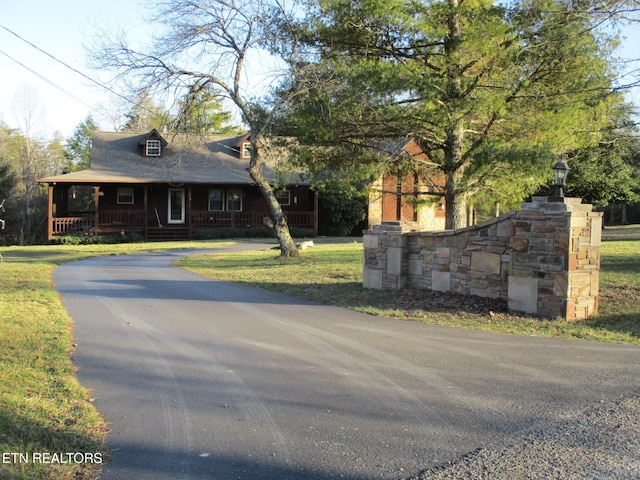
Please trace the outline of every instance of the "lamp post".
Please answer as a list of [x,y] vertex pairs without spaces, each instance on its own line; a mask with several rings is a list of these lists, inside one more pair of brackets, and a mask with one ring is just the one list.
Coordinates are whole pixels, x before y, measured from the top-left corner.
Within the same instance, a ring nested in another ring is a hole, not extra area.
[[563,187],[566,186],[566,180],[568,176],[570,168],[564,158],[563,158],[554,164],[552,168],[554,172],[555,178],[555,197],[561,198],[564,197]]

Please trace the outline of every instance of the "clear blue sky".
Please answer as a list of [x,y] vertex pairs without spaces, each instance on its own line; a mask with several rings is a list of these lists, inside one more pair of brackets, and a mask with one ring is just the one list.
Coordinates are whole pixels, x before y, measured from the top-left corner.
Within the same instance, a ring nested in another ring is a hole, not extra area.
[[[111,103],[113,96],[81,76],[53,60],[0,27],[0,119],[12,127],[17,127],[14,104],[17,93],[26,85],[34,91],[46,113],[42,118],[42,133],[49,136],[58,129],[67,138],[76,126],[91,112],[96,120],[101,122],[101,111]],[[87,68],[85,47],[96,33],[96,26],[123,27],[128,32],[144,32],[144,0],[115,0],[99,1],[77,0],[0,0],[0,24],[59,59],[97,80],[104,81],[100,74]],[[640,24],[625,32],[628,37],[623,54],[627,57],[640,57]],[[106,121],[101,125],[104,130],[112,128]],[[21,63],[24,67],[9,59],[6,54]]]
[[[39,51],[0,27],[0,119],[13,127],[17,127],[15,101],[16,94],[26,85],[34,91],[46,113],[42,120],[44,135],[50,135],[57,129],[66,137],[70,135],[77,124],[83,121],[90,112],[99,117],[100,105],[108,105],[112,95]],[[85,47],[96,33],[96,26],[126,26],[127,31],[144,28],[144,19],[138,2],[130,0],[89,1],[85,0],[0,0],[0,25],[9,29],[53,56],[91,77],[100,80],[99,73],[88,69]]]

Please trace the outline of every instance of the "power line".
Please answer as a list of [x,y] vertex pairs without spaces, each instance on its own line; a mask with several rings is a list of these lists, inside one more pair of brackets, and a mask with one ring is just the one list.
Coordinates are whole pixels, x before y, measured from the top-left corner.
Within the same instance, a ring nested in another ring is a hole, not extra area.
[[[39,47],[2,24],[0,27],[20,40],[25,43],[77,74],[88,80],[92,83],[113,94],[131,104],[136,106],[137,102],[117,92],[108,86],[89,76]],[[46,81],[66,94],[79,101],[78,99],[33,70],[18,61],[4,52],[0,51],[1,53],[40,78]],[[87,106],[85,103],[80,101],[80,102]]]
[[93,110],[93,107],[89,105],[72,94],[59,85],[22,63],[5,52],[0,49],[0,54],[1,54],[30,72],[60,91],[80,103]]

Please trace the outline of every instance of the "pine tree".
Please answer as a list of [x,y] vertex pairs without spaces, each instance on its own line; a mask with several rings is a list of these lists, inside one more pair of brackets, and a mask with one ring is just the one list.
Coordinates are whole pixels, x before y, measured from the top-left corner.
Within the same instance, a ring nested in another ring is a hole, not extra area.
[[[356,2],[329,0],[317,2],[317,7],[295,28],[290,33],[307,47],[306,53],[287,89],[307,92],[300,98],[299,111],[286,120],[290,131],[309,144],[359,146],[364,149],[385,139],[408,137],[415,139],[446,180],[441,192],[447,207],[446,228],[456,228],[467,225],[467,203],[478,193],[486,172],[504,172],[494,180],[495,188],[512,186],[511,179],[533,177],[533,184],[545,182],[553,155],[597,141],[599,129],[606,123],[610,106],[611,77],[606,57],[610,47],[607,37],[596,33],[588,15],[574,9],[573,3],[553,0],[527,0],[504,6],[488,0],[401,1],[395,0]],[[533,187],[529,186],[514,195],[526,196]]]

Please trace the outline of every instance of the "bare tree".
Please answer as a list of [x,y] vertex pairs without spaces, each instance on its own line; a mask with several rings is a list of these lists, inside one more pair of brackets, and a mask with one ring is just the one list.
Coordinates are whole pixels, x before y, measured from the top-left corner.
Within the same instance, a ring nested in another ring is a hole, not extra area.
[[43,126],[42,121],[45,117],[44,110],[35,90],[28,86],[23,86],[16,95],[14,101],[14,111],[22,135],[15,137],[18,144],[18,153],[13,157],[12,167],[17,183],[17,194],[15,200],[19,207],[17,213],[17,226],[19,244],[23,245],[32,241],[35,234],[34,227],[34,220],[37,220],[37,208],[42,202],[43,197],[37,179],[49,173],[49,161],[44,141],[40,138]]
[[283,61],[288,63],[295,50],[291,48],[279,49],[280,58],[269,55],[268,45],[273,39],[269,31],[269,20],[276,17],[281,21],[294,13],[294,5],[289,6],[276,0],[215,0],[204,2],[188,0],[159,0],[149,9],[155,13],[152,19],[157,25],[165,27],[148,48],[136,49],[130,47],[124,35],[102,35],[108,40],[93,51],[96,67],[113,69],[135,89],[166,94],[171,91],[173,98],[181,98],[185,91],[213,86],[234,105],[245,124],[250,128],[252,149],[248,172],[269,205],[271,218],[267,222],[273,229],[279,241],[282,257],[298,256],[298,249],[291,237],[285,216],[270,184],[263,171],[272,144],[269,132],[270,125],[290,99],[280,99],[276,102],[269,102],[269,92],[261,89],[259,83],[264,81],[268,68],[273,73],[283,72]]
[[45,126],[44,121],[47,115],[45,110],[34,87],[26,84],[21,86],[14,96],[13,103],[14,114],[19,128],[23,135],[30,138],[36,138],[42,135]]

